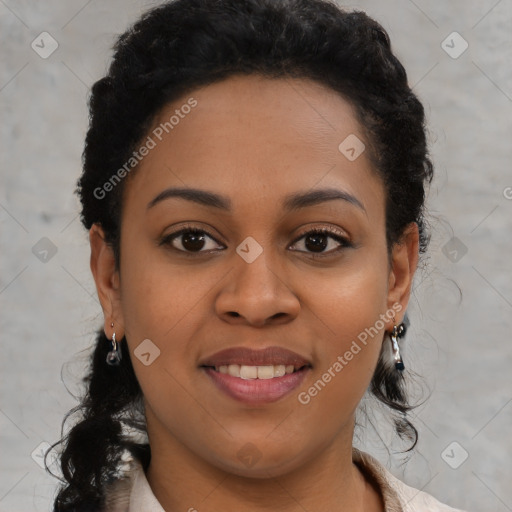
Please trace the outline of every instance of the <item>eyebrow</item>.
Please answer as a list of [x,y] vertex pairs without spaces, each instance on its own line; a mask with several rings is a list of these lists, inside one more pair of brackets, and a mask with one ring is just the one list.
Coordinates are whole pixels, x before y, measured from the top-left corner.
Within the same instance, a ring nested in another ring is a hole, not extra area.
[[[293,211],[333,200],[342,200],[350,203],[356,206],[366,213],[366,210],[361,202],[353,195],[345,191],[333,188],[327,188],[325,189],[317,189],[293,194],[285,197],[283,204],[285,211]],[[171,198],[179,198],[194,202],[204,206],[211,207],[230,212],[232,208],[232,201],[227,197],[209,191],[193,188],[169,188],[161,192],[147,204],[147,211],[158,203]]]

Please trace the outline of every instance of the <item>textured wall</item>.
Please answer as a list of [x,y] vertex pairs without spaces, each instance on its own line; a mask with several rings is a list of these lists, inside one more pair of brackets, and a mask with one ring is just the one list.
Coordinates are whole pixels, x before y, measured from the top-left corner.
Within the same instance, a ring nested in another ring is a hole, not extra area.
[[[399,477],[453,505],[473,511],[512,511],[512,346],[510,337],[512,324],[512,0],[451,1],[361,0],[346,6],[366,10],[388,29],[396,50],[408,71],[410,81],[427,108],[432,149],[437,173],[429,198],[433,238],[424,269],[418,274],[410,310],[412,325],[406,340],[408,366],[423,376],[432,395],[412,416],[421,433],[419,447],[405,467],[398,456],[389,457],[378,438],[395,447],[389,428],[379,425],[378,436],[361,416],[360,443],[392,468]],[[57,483],[38,466],[41,444],[57,440],[63,415],[75,402],[66,389],[76,393],[87,350],[93,340],[93,330],[102,324],[102,316],[88,264],[89,253],[87,237],[78,220],[78,203],[72,192],[80,170],[80,157],[87,124],[86,100],[89,87],[106,70],[114,35],[124,30],[150,3],[132,0],[45,2],[22,0],[0,0],[2,63],[0,82],[1,131],[2,135],[0,214],[1,233],[0,288],[1,355],[0,364],[0,512],[48,511]],[[382,423],[378,408],[371,423]]]

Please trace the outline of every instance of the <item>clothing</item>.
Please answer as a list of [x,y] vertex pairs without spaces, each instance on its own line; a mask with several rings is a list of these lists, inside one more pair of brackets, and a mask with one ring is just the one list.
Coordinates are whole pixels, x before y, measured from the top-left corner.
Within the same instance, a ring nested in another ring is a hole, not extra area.
[[[408,486],[395,477],[378,461],[370,455],[353,447],[353,461],[361,470],[365,476],[376,483],[383,497],[385,512],[464,512],[441,503],[428,494]],[[153,493],[146,478],[142,465],[135,458],[131,463],[125,478],[118,480],[107,489],[106,506],[104,512],[165,512]]]

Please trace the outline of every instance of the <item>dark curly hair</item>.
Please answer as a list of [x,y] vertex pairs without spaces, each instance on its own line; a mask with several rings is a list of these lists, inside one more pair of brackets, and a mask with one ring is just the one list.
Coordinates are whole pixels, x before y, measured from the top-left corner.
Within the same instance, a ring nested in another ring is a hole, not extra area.
[[[420,253],[424,253],[429,241],[424,219],[425,186],[432,181],[433,167],[428,156],[423,106],[409,87],[405,70],[392,51],[388,34],[378,23],[362,12],[346,12],[328,0],[174,0],[151,10],[117,40],[108,74],[93,85],[90,100],[90,123],[83,154],[83,172],[76,188],[82,204],[81,221],[88,230],[95,222],[102,226],[108,243],[113,247],[118,269],[121,207],[124,179],[104,197],[99,197],[98,189],[122,167],[150,130],[155,118],[164,106],[196,87],[217,82],[236,74],[255,74],[271,78],[308,78],[330,87],[353,105],[367,137],[368,151],[377,174],[382,178],[386,193],[386,236],[389,255],[394,244],[400,243],[405,227],[412,222],[419,224]],[[98,511],[103,507],[105,484],[114,480],[122,452],[127,449],[147,467],[151,456],[148,444],[125,435],[123,424],[145,433],[145,422],[141,406],[142,393],[133,369],[126,343],[121,342],[122,362],[117,368],[104,363],[110,344],[102,329],[98,331],[88,374],[84,379],[85,392],[78,406],[67,413],[62,426],[62,439],[54,445],[63,444],[60,462],[64,481],[55,500],[54,511]],[[397,433],[413,442],[410,451],[417,443],[418,433],[405,414],[411,409],[403,375],[387,363],[381,353],[369,390],[379,400],[391,408]],[[80,412],[80,420],[64,436],[64,426],[69,416]]]

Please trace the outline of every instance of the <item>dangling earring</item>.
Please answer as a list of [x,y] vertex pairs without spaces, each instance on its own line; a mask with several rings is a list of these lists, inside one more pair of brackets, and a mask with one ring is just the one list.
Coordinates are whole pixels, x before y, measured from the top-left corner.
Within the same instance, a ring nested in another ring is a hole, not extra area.
[[398,338],[404,336],[405,332],[405,327],[404,322],[398,325],[394,325],[392,332],[390,336],[391,337],[392,347],[394,358],[395,368],[400,371],[404,371],[405,367],[400,354],[400,349],[398,343]]
[[[112,350],[108,352],[106,359],[107,364],[114,366],[119,366],[122,357],[121,355],[121,351],[116,341],[115,332],[113,332],[112,337]],[[111,322],[111,327],[115,326]]]

